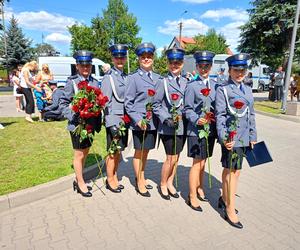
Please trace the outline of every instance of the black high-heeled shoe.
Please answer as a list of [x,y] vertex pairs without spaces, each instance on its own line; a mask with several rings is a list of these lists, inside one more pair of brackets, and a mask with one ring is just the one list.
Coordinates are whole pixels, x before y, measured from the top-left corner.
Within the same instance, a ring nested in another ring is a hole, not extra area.
[[199,193],[197,193],[197,197],[200,201],[205,202],[209,202],[209,199],[205,196],[202,198]]
[[138,194],[139,194],[144,197],[151,197],[151,193],[150,195],[149,191],[147,191],[143,193],[139,190],[137,182],[137,178],[135,178],[135,189],[137,193]]
[[224,211],[224,219],[232,226],[239,229],[242,229],[243,227],[242,223],[239,221],[237,222],[233,222],[229,219],[226,209]]
[[118,188],[118,187],[114,189],[110,186],[107,180],[107,178],[105,183],[106,185],[106,189],[107,189],[114,193],[120,193],[121,191],[122,190]]
[[158,191],[161,197],[166,200],[170,200],[170,198],[169,194],[167,195],[165,195],[163,194],[160,186],[157,186]]
[[188,197],[187,201],[186,199],[186,204],[192,208],[192,209],[196,211],[201,212],[203,211],[201,207],[202,206],[195,207],[191,204],[190,197]]
[[[146,186],[145,184],[145,188],[149,190],[153,189],[153,186],[151,184],[147,184]],[[137,182],[137,178],[135,178],[136,184]]]
[[[222,197],[223,196],[220,196],[218,202],[218,208],[221,209],[225,210],[226,209],[226,205]],[[235,210],[236,214],[238,214],[238,210],[236,208]]]
[[179,198],[180,197],[178,193],[177,192],[173,194],[173,192],[172,194],[168,188],[168,193],[171,197],[175,198]]
[[124,186],[121,184],[119,184],[118,187],[120,190],[124,189]]
[[[73,184],[73,190],[76,191],[78,186],[78,184],[74,179]],[[92,187],[88,186],[87,187],[88,191],[91,191],[92,189]]]
[[74,180],[73,185],[74,192],[76,189],[78,194],[79,193],[84,197],[92,197],[92,193],[90,191],[86,192],[81,191],[81,190],[77,182],[76,183]]

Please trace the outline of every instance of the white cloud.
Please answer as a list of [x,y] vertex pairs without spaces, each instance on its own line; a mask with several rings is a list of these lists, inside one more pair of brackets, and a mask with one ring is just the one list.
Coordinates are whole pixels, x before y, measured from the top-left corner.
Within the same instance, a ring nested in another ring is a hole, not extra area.
[[215,0],[171,0],[174,2],[184,2],[188,3],[201,4],[211,2]]
[[[182,21],[183,23],[182,36],[192,37],[200,33],[201,34],[205,34],[208,30],[209,27],[205,24],[201,22],[194,19],[183,19]],[[178,36],[179,34],[179,24],[180,20],[176,20],[174,21],[166,20],[163,27],[161,26],[158,27],[158,31],[161,33],[169,35]]]
[[247,21],[248,19],[248,14],[245,10],[231,9],[227,8],[225,9],[213,10],[209,10],[205,12],[205,13],[201,15],[201,18],[214,19],[212,20],[218,21],[222,18],[226,17],[231,19],[235,21]]
[[47,35],[45,39],[47,41],[45,42],[49,42],[64,43],[69,44],[71,40],[71,37],[70,36],[59,33],[52,33],[48,35]]
[[21,27],[32,30],[36,30],[46,32],[67,32],[67,27],[72,25],[75,24],[76,20],[74,18],[61,15],[62,14],[53,13],[53,14],[45,11],[33,12],[22,12],[16,13],[10,8],[6,10],[6,20],[10,19],[13,14],[18,21],[18,22]]
[[226,25],[216,31],[221,33],[225,36],[227,43],[232,51],[236,52],[236,50],[238,43],[240,39],[240,31],[241,33],[240,27],[246,22],[239,21],[235,22],[234,22],[226,24]]

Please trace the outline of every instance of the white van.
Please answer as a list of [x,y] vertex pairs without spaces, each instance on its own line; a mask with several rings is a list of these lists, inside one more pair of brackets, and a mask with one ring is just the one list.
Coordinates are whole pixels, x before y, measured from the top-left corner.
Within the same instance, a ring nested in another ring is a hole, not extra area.
[[[270,82],[270,78],[268,74],[269,70],[268,66],[264,64],[260,64],[260,65],[252,67],[250,66],[248,70],[248,72],[252,72],[253,85],[252,89],[258,91],[260,91],[267,90]],[[216,54],[214,58],[213,59],[213,65],[209,76],[214,79],[217,80],[217,75],[219,71],[220,73],[221,68],[225,68],[225,75],[228,76],[228,65],[226,61],[225,61],[227,57],[231,56],[230,55],[224,54]],[[187,55],[184,59],[184,66],[183,68],[184,72],[191,72],[196,69],[195,60],[192,55]]]
[[[41,70],[42,64],[48,64],[51,72],[52,72],[54,79],[55,80],[59,82],[66,82],[67,78],[72,75],[76,75],[76,62],[74,58],[72,57],[56,57],[54,56],[50,57],[39,57],[38,59],[38,63]],[[102,65],[105,64],[102,60],[95,58],[92,61],[92,76],[99,81],[101,81],[103,77],[104,74],[102,70]]]

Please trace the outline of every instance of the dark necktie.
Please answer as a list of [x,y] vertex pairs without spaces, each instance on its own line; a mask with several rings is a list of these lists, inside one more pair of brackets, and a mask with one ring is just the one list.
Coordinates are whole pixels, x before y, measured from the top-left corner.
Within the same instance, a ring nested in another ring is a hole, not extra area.
[[151,72],[148,72],[147,74],[150,79],[153,80],[152,77]]
[[180,87],[180,77],[178,75],[176,78],[176,82]]
[[242,84],[240,84],[240,87],[239,87],[241,91],[245,94],[244,88]]

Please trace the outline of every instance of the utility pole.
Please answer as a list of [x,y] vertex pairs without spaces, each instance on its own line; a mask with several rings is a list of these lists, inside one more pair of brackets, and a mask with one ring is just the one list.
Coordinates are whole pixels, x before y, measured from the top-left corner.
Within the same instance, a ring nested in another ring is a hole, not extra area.
[[129,54],[129,50],[127,50],[127,63],[128,71],[128,75],[130,72],[130,61]]
[[182,20],[182,16],[186,13],[187,13],[187,10],[186,10],[181,14],[180,18],[181,16],[181,20],[179,24],[179,48],[181,48],[182,33],[183,24]]
[[288,90],[290,83],[290,78],[292,66],[293,58],[294,54],[295,44],[298,26],[298,22],[300,9],[300,0],[297,1],[297,6],[294,24],[293,29],[292,38],[290,47],[288,64],[286,72],[284,87],[284,90],[282,104],[282,109],[284,113],[286,112],[287,100]]

